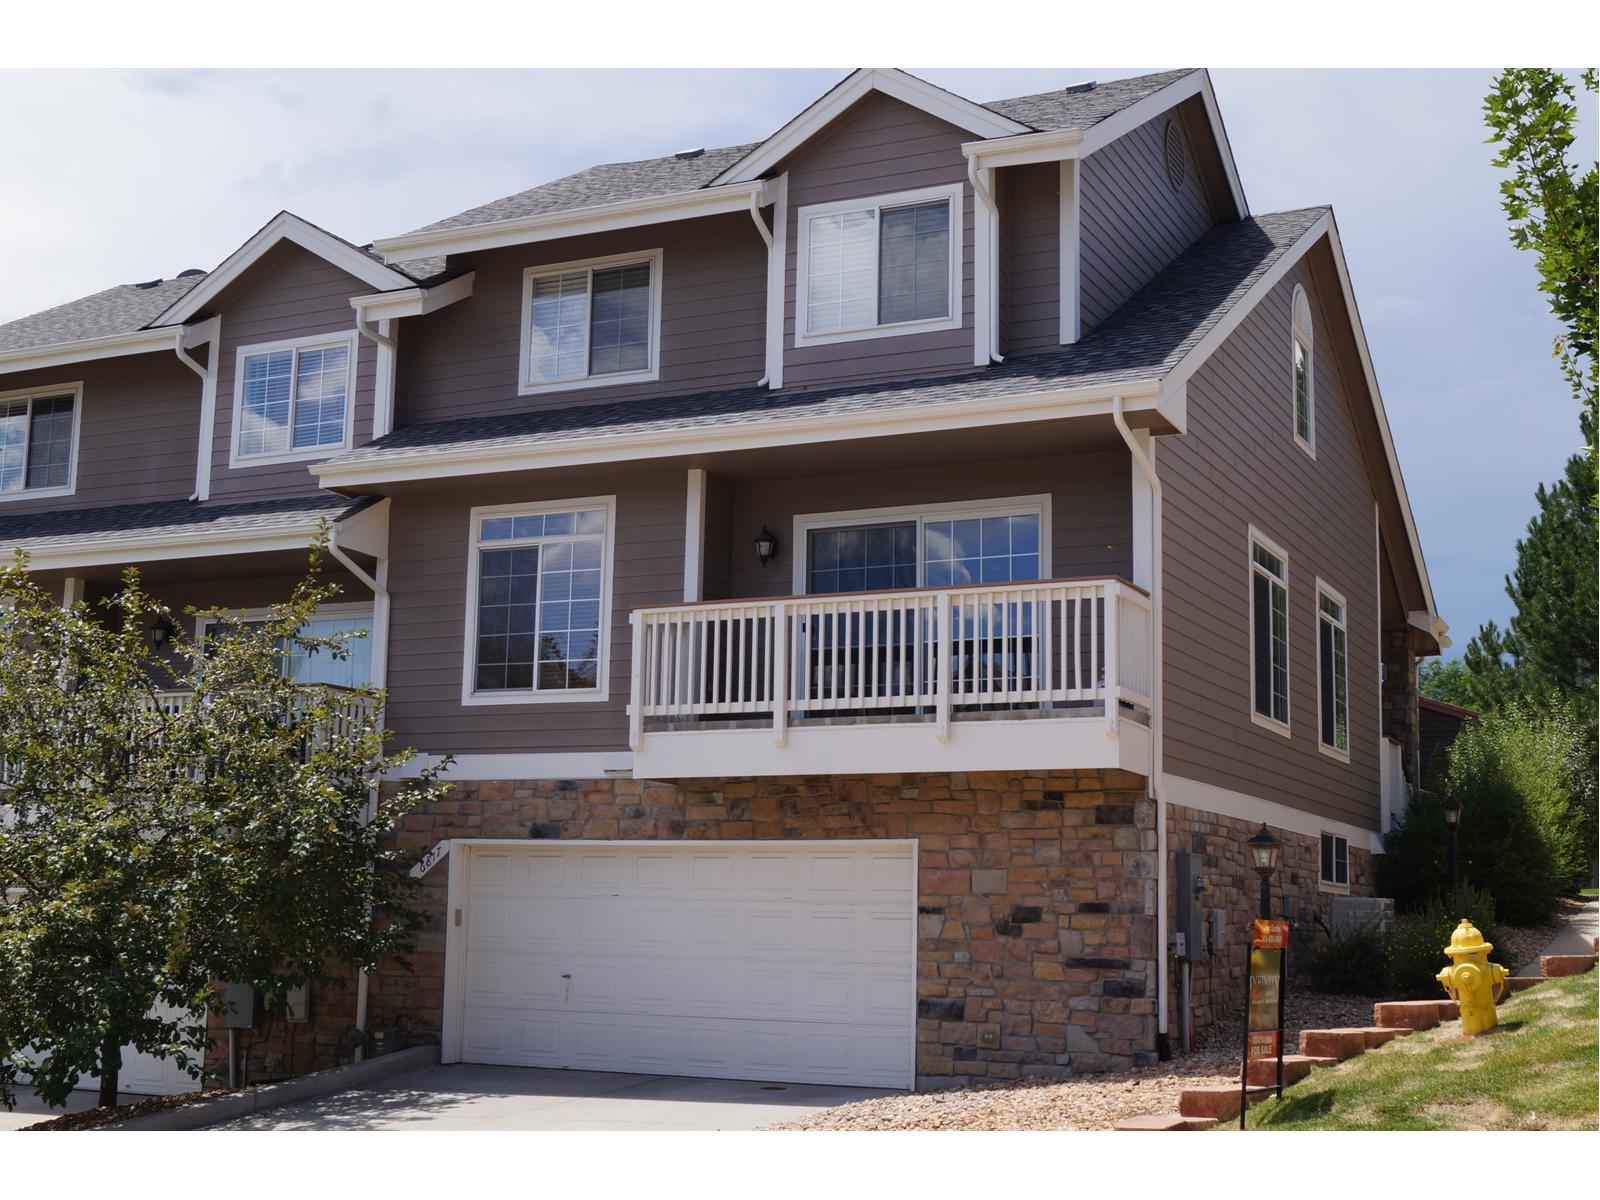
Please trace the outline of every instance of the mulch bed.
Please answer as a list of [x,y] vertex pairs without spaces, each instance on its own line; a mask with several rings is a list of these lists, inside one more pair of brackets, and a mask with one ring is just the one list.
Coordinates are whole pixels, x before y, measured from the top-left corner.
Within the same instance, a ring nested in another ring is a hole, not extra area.
[[191,1092],[178,1095],[148,1097],[128,1105],[101,1107],[66,1114],[26,1126],[17,1132],[38,1131],[70,1131],[90,1129],[117,1123],[132,1117],[179,1107],[200,1099],[220,1094],[221,1089],[203,1092]]

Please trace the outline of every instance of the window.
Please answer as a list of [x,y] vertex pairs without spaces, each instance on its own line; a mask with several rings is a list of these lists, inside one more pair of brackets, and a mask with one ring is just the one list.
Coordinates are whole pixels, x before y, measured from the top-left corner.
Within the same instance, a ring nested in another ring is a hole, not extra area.
[[1314,457],[1315,450],[1312,321],[1308,298],[1304,288],[1298,284],[1293,292],[1292,311],[1292,380],[1294,435],[1300,446]]
[[871,199],[801,207],[799,214],[796,345],[826,343],[960,326],[962,184]]
[[1289,694],[1287,555],[1252,528],[1250,538],[1251,624],[1253,719],[1287,734],[1290,720]]
[[29,496],[70,494],[75,488],[77,427],[82,385],[74,384],[46,389],[0,394],[0,500],[23,498]]
[[796,544],[805,546],[795,587],[809,595],[1038,580],[1048,575],[1048,497],[1024,497],[1007,500],[991,500],[919,511],[916,506],[867,512],[824,514],[796,517]]
[[[340,632],[351,635],[345,644],[346,654],[340,658],[324,647],[308,647],[295,642],[284,646],[284,673],[297,682],[350,687],[368,686],[372,683],[371,666],[373,620],[371,606],[364,604],[334,604],[319,608],[316,616],[300,627],[305,637],[329,638]],[[260,625],[265,617],[263,612],[246,612],[238,622],[215,618],[202,619],[199,629],[200,642],[221,635],[228,628],[248,629]]]
[[524,273],[522,365],[520,387],[522,394],[656,379],[658,375],[659,318],[662,251],[531,268]]
[[349,446],[356,357],[354,333],[335,338],[274,343],[239,348],[235,385],[235,419],[230,466],[325,456]]
[[1324,832],[1321,836],[1321,857],[1320,880],[1322,884],[1340,888],[1348,887],[1349,879],[1348,842],[1346,838]]
[[1321,749],[1348,760],[1349,744],[1348,669],[1348,649],[1345,604],[1342,596],[1328,588],[1319,581],[1317,589],[1318,619],[1319,689],[1319,737]]
[[558,699],[603,699],[608,692],[606,670],[610,601],[610,540],[614,503],[608,498],[532,506],[506,506],[473,510],[468,592],[466,672],[462,699],[467,703],[531,702]]

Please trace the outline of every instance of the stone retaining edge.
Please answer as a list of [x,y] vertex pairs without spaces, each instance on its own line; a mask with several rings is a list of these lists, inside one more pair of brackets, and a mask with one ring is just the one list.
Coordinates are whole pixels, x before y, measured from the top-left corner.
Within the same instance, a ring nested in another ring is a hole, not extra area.
[[108,1131],[172,1131],[195,1130],[244,1117],[253,1113],[370,1084],[410,1071],[437,1065],[439,1058],[439,1046],[423,1045],[267,1085],[230,1093],[96,1127]]

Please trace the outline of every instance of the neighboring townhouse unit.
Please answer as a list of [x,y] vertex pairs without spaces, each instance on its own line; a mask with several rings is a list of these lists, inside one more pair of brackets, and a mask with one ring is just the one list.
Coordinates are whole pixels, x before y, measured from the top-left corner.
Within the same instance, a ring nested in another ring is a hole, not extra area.
[[[361,249],[282,213],[214,271],[116,289],[0,327],[0,550],[21,545],[65,599],[102,594],[130,563],[172,604],[260,606],[282,598],[316,522],[329,518],[346,599],[325,620],[372,634],[350,664],[295,663],[312,678],[382,685],[395,742],[453,762],[451,795],[403,819],[401,844],[433,853],[422,885],[430,920],[409,973],[386,965],[360,987],[313,995],[309,1022],[277,1035],[266,1070],[330,1065],[352,1023],[438,1037],[446,1060],[902,1087],[1064,1074],[1148,1062],[1243,1000],[1243,934],[1256,894],[1243,843],[1264,822],[1285,845],[1276,901],[1308,939],[1335,895],[1372,893],[1380,837],[1418,771],[1417,660],[1446,647],[1331,209],[1250,213],[1206,73],[1175,71],[979,105],[897,70],[857,70],[763,142],[592,168]],[[1174,943],[1191,901],[1223,918]],[[1180,854],[1205,876],[1205,892],[1175,895]]]

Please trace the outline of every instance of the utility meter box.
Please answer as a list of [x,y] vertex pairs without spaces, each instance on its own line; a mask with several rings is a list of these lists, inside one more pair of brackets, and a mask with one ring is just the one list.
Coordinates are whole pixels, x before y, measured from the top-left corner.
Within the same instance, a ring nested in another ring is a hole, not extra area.
[[285,991],[285,1020],[294,1023],[304,1023],[310,1020],[310,988],[308,983]]
[[224,986],[224,997],[227,1007],[223,1020],[224,1027],[230,1029],[253,1029],[257,1022],[257,995],[253,988],[244,983],[227,982]]
[[1198,854],[1181,853],[1175,856],[1175,911],[1173,915],[1173,931],[1182,937],[1183,950],[1178,952],[1178,957],[1197,958],[1206,943],[1203,911],[1200,901],[1207,885],[1203,872],[1203,861]]

